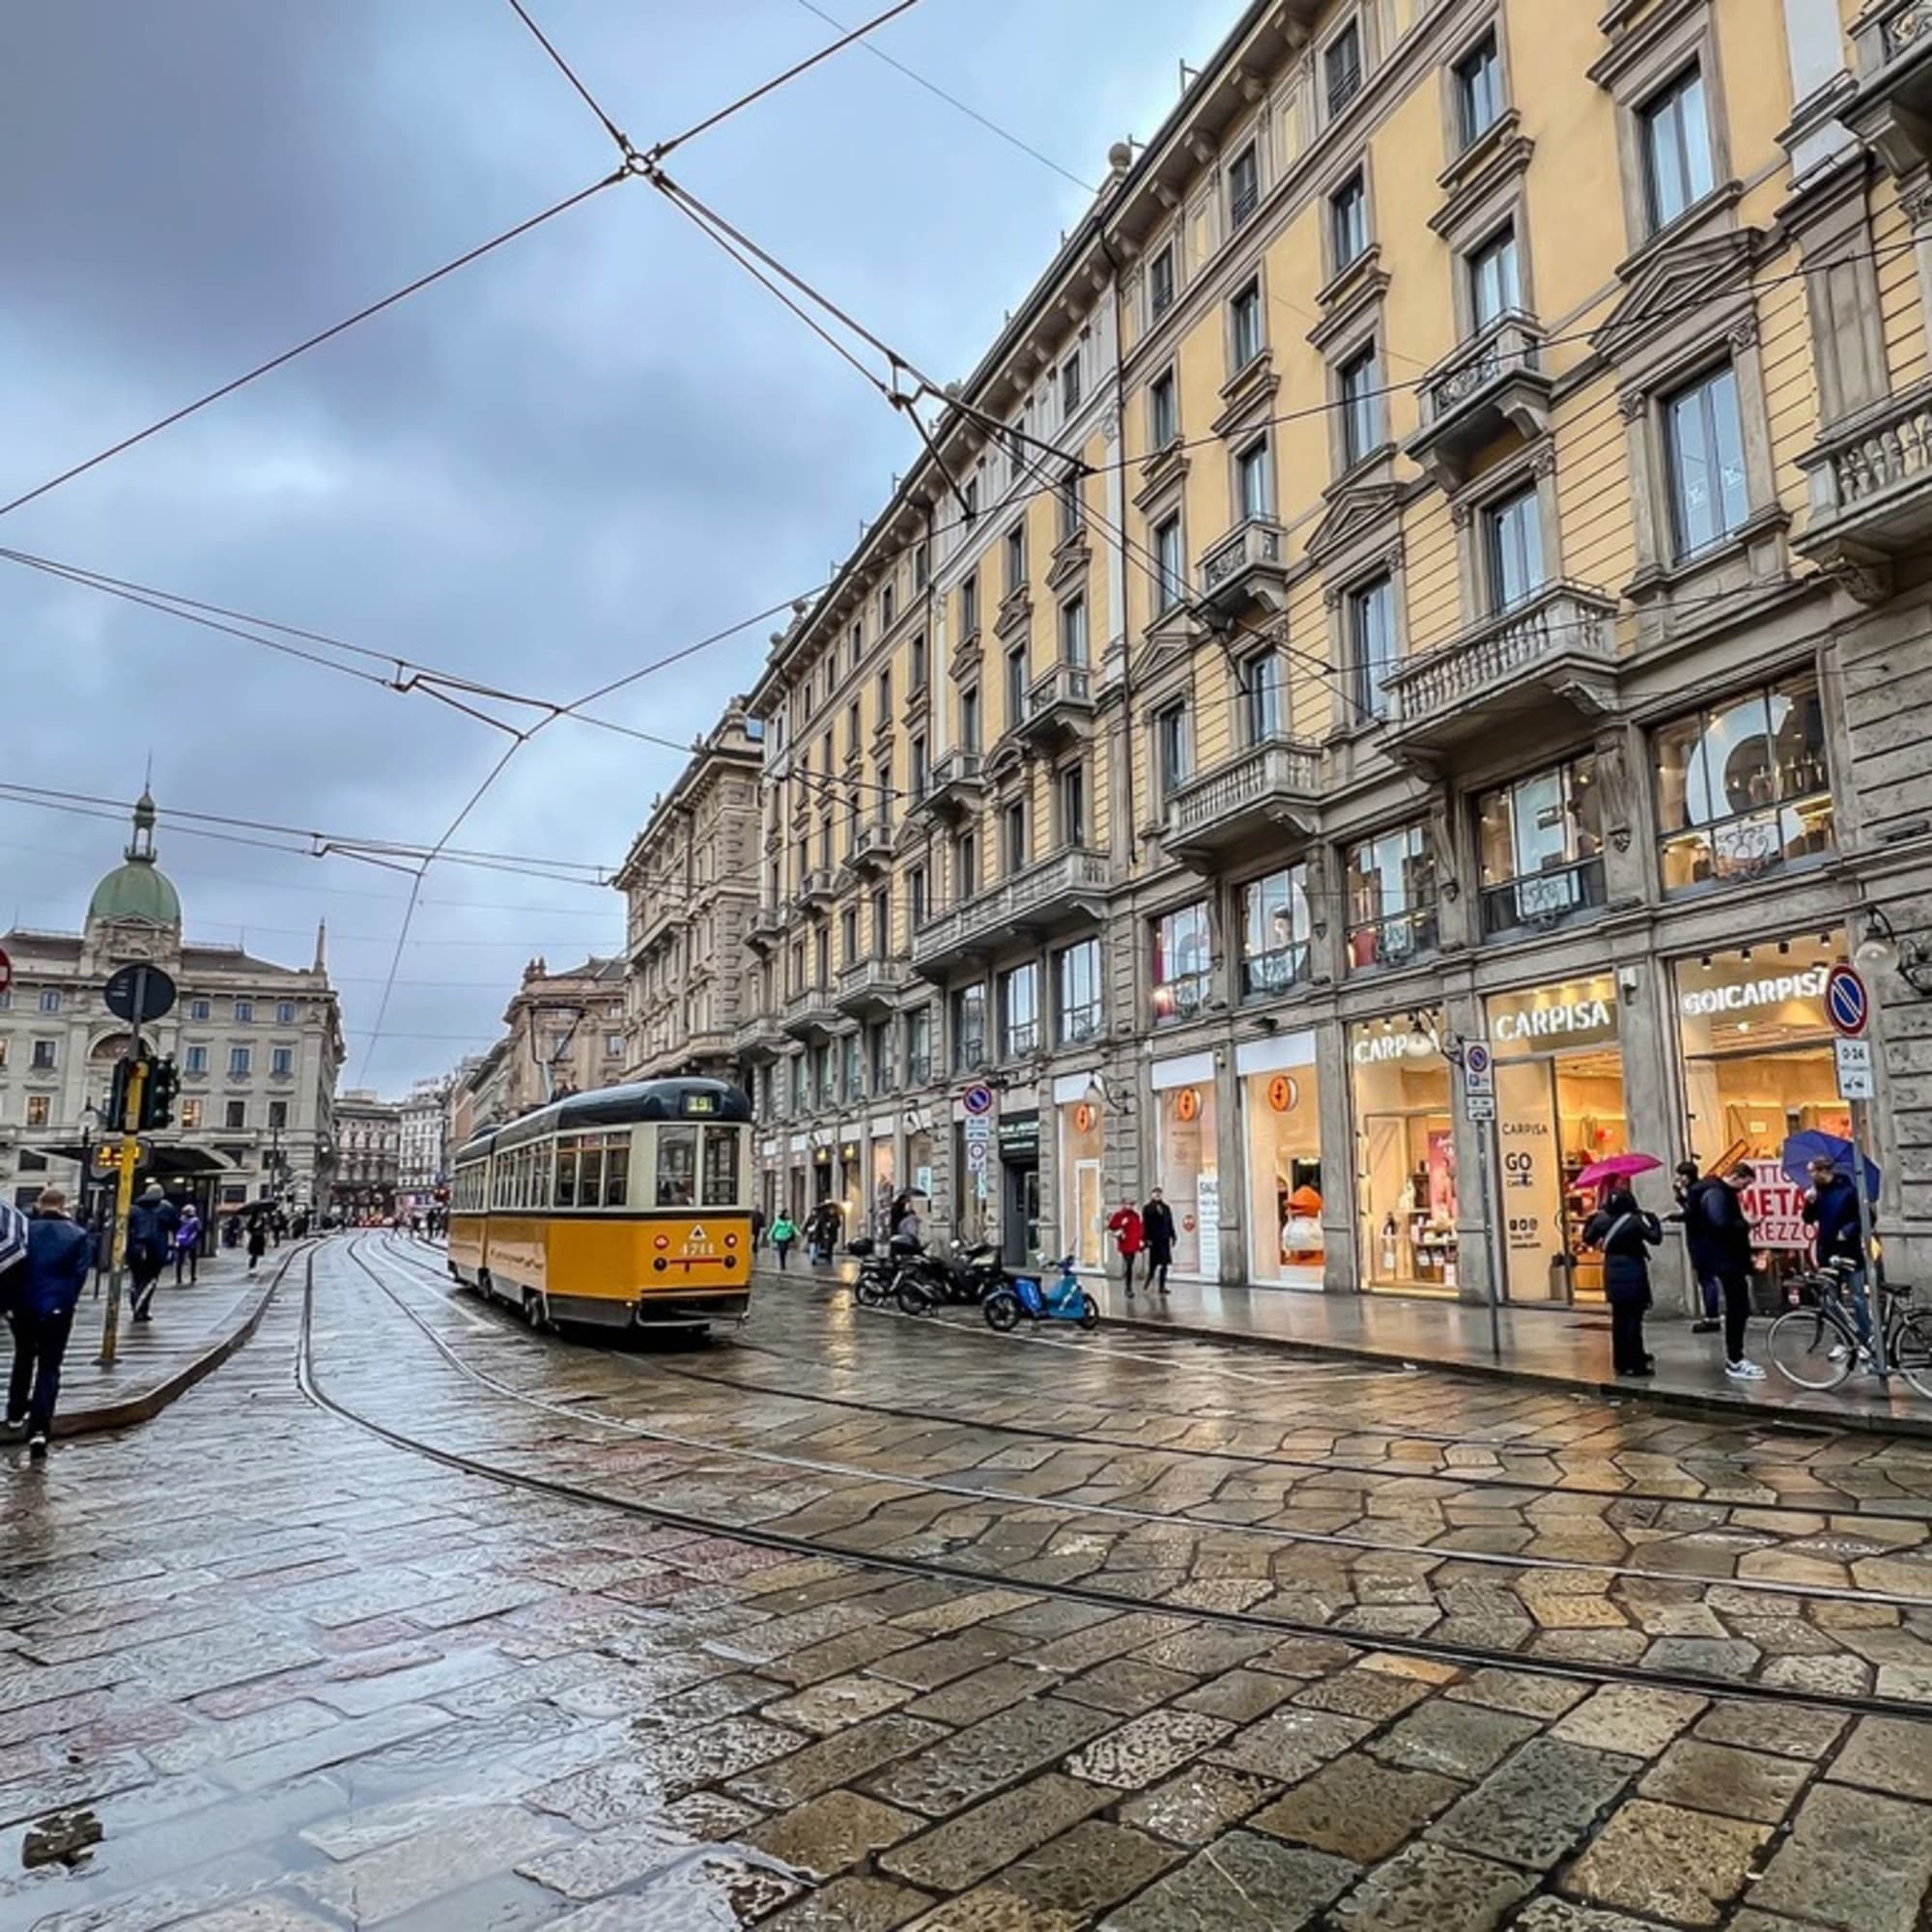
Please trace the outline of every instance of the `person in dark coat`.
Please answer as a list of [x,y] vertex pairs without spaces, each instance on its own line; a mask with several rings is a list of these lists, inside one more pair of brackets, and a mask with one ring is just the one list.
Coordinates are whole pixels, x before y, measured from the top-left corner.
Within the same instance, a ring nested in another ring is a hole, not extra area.
[[168,1200],[158,1182],[151,1181],[128,1210],[126,1240],[126,1261],[130,1275],[132,1321],[142,1323],[150,1319],[150,1305],[164,1265],[171,1259],[180,1218],[178,1208]]
[[1838,1262],[1850,1263],[1855,1270],[1850,1279],[1850,1297],[1859,1339],[1863,1348],[1870,1350],[1872,1335],[1866,1290],[1866,1259],[1856,1182],[1822,1155],[1807,1163],[1812,1184],[1803,1208],[1803,1220],[1814,1229],[1814,1256],[1821,1269]]
[[1688,1264],[1701,1299],[1702,1315],[1691,1323],[1693,1333],[1715,1333],[1719,1330],[1722,1303],[1721,1287],[1714,1266],[1715,1259],[1702,1218],[1697,1212],[1695,1199],[1706,1186],[1718,1183],[1706,1179],[1695,1157],[1680,1161],[1674,1171],[1673,1193],[1679,1206],[1664,1219],[1684,1227]]
[[246,1246],[248,1258],[248,1271],[253,1274],[269,1244],[269,1225],[266,1217],[256,1216],[249,1222]]
[[1742,1198],[1756,1177],[1749,1164],[1740,1163],[1720,1179],[1702,1183],[1687,1212],[1687,1235],[1690,1240],[1694,1266],[1707,1267],[1719,1284],[1722,1297],[1726,1376],[1735,1380],[1763,1380],[1765,1371],[1745,1355],[1745,1339],[1750,1312],[1750,1282],[1754,1259],[1753,1230]]
[[1141,1211],[1142,1228],[1147,1256],[1147,1277],[1162,1295],[1168,1293],[1168,1272],[1173,1260],[1176,1227],[1173,1213],[1160,1189],[1154,1188]]
[[59,1391],[61,1368],[77,1305],[93,1262],[94,1243],[88,1232],[69,1218],[65,1192],[52,1188],[42,1191],[31,1216],[27,1256],[17,1268],[10,1270],[3,1290],[11,1298],[7,1316],[14,1334],[14,1354],[9,1386],[5,1433],[14,1437],[24,1434],[32,1459],[44,1458]]
[[1662,1242],[1662,1228],[1656,1216],[1641,1208],[1630,1188],[1621,1186],[1610,1192],[1583,1231],[1583,1243],[1604,1253],[1605,1292],[1611,1310],[1613,1367],[1619,1377],[1643,1378],[1654,1373],[1654,1364],[1645,1348],[1642,1320],[1651,1300],[1647,1250]]

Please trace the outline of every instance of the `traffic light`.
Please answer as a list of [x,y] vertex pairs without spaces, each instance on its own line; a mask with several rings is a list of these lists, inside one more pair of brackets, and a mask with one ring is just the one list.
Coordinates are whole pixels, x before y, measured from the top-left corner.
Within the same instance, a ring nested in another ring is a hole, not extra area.
[[172,1057],[148,1063],[140,1097],[139,1127],[144,1130],[165,1128],[172,1123],[179,1082],[179,1073]]
[[117,1134],[129,1130],[134,1124],[128,1118],[129,1088],[134,1064],[124,1059],[116,1062],[112,1067],[109,1095],[105,1119],[108,1131]]

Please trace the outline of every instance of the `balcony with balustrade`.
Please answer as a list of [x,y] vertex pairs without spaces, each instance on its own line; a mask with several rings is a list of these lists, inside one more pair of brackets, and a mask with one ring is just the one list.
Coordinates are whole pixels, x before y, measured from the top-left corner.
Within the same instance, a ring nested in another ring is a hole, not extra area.
[[1280,526],[1267,519],[1250,518],[1239,524],[1206,554],[1199,566],[1198,580],[1200,602],[1229,616],[1255,606],[1273,612],[1286,609],[1288,542]]
[[1279,737],[1254,746],[1174,791],[1167,801],[1162,843],[1168,854],[1191,866],[1209,868],[1263,845],[1274,849],[1307,840],[1318,829],[1322,754],[1318,747]]
[[828,866],[821,866],[808,872],[801,881],[795,903],[799,910],[810,912],[823,909],[831,903],[836,894],[836,881],[833,868]]
[[955,820],[978,802],[984,790],[983,756],[977,751],[952,751],[935,760],[927,774],[923,793],[915,801],[911,810],[946,821]]
[[890,819],[882,811],[860,825],[854,838],[847,862],[848,867],[861,878],[875,876],[890,868],[895,833]]
[[1384,680],[1391,703],[1384,729],[1386,745],[1396,753],[1436,753],[1548,714],[1553,702],[1570,716],[1601,716],[1615,707],[1617,687],[1615,601],[1604,592],[1560,581],[1470,628],[1449,643],[1398,666]]
[[791,913],[788,903],[781,898],[762,898],[750,916],[746,931],[747,942],[753,947],[768,948],[779,941],[789,923]]
[[1093,671],[1086,666],[1056,664],[1032,682],[1013,734],[1024,742],[1049,749],[1090,733],[1094,713]]
[[1095,923],[1104,916],[1113,875],[1111,862],[1102,854],[1074,849],[1034,866],[929,921],[915,932],[912,964],[919,974],[936,978],[955,967],[985,958],[997,948],[1015,939],[1042,939]]
[[797,991],[787,1000],[781,1024],[784,1034],[794,1040],[813,1042],[825,1039],[839,1026],[842,1017],[836,1005],[830,986],[815,984]]
[[1834,429],[1800,460],[1810,485],[1810,516],[1794,548],[1826,565],[1873,563],[1921,548],[1932,535],[1932,383],[1921,383]]
[[732,1046],[737,1058],[749,1064],[767,1064],[779,1058],[788,1043],[788,1037],[776,1013],[758,1012],[740,1020],[732,1035]]
[[1855,93],[1836,112],[1839,119],[1878,153],[1891,174],[1902,180],[1922,171],[1932,159],[1932,0],[1872,0],[1850,27],[1858,79]]
[[841,1013],[855,1018],[877,1018],[896,1010],[899,996],[910,981],[910,972],[902,960],[876,957],[853,962],[840,971],[834,1002]]
[[1527,441],[1548,432],[1552,383],[1542,367],[1542,328],[1530,316],[1509,310],[1458,348],[1424,378],[1419,387],[1420,425],[1406,445],[1406,453],[1446,488],[1466,481],[1473,461],[1508,429],[1515,428]]

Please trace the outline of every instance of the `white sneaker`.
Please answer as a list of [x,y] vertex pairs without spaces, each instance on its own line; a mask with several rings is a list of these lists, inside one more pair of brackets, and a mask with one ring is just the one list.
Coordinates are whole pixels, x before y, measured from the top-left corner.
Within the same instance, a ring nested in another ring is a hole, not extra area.
[[1829,1359],[1834,1362],[1842,1362],[1847,1358],[1848,1350],[1843,1342],[1833,1345],[1829,1353]]
[[1762,1367],[1746,1358],[1737,1362],[1727,1364],[1724,1372],[1727,1378],[1738,1380],[1755,1381],[1765,1379],[1766,1372]]

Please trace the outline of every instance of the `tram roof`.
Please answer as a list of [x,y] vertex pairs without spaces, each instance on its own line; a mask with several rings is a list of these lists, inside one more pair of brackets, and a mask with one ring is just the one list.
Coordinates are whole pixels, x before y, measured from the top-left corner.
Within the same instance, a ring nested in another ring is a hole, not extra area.
[[[753,1118],[751,1102],[742,1091],[726,1082],[710,1079],[658,1079],[607,1088],[566,1097],[491,1132],[477,1136],[456,1151],[457,1160],[518,1146],[556,1133],[651,1122],[697,1120],[725,1123],[749,1122]],[[711,1105],[693,1108],[692,1101],[710,1100]]]

